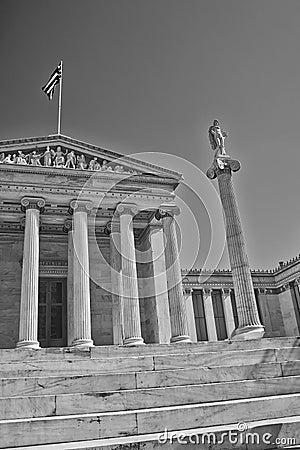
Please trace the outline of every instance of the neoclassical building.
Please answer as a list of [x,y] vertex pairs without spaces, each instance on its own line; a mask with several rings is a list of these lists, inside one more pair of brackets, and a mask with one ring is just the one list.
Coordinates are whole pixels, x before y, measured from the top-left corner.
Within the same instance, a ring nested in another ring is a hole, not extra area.
[[[180,212],[175,202],[175,190],[182,177],[178,173],[60,135],[0,141],[1,200],[0,207],[1,284],[0,348],[85,347],[117,344],[132,345],[158,343],[225,340],[237,326],[237,310],[230,271],[216,271],[202,281],[201,272],[196,270],[180,270],[176,232],[176,215]],[[271,271],[253,271],[252,276],[260,319],[265,328],[265,337],[294,336],[299,335],[299,298],[300,260],[296,259]]]

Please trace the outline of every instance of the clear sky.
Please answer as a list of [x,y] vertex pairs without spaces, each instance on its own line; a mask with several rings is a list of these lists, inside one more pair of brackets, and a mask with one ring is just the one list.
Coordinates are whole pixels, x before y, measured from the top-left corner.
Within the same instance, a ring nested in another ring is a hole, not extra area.
[[[300,86],[300,0],[0,0],[0,47],[1,61],[0,84],[0,139],[46,135],[56,132],[57,94],[50,103],[40,89],[60,60],[64,61],[62,133],[124,154],[154,152],[154,156],[145,154],[145,158],[182,171],[188,186],[192,180],[188,165],[160,155],[164,153],[183,158],[205,172],[213,159],[207,138],[207,129],[214,118],[218,118],[223,128],[230,133],[227,142],[227,153],[241,160],[242,170],[233,176],[252,268],[273,268],[279,263],[300,253],[300,178],[299,174]],[[208,221],[204,206],[196,203],[186,191],[182,195],[196,216],[197,227],[192,227],[184,209],[181,221],[183,237],[182,267],[202,266],[209,242]],[[191,257],[191,250],[199,240],[195,228],[200,232],[202,252],[195,263]],[[227,267],[226,254],[219,265]]]

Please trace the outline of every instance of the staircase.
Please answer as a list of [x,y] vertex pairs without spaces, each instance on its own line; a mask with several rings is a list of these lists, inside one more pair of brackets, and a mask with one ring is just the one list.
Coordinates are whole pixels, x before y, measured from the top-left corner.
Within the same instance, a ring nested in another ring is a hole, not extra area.
[[[158,345],[149,345],[130,348],[113,346],[95,347],[87,351],[75,351],[69,348],[31,350],[0,350],[0,448],[47,450],[146,449],[174,446],[179,449],[185,441],[185,448],[195,448],[195,442],[199,449],[245,449],[300,448],[300,338],[276,338],[257,341]],[[228,433],[233,433],[239,441],[235,445]],[[254,439],[245,435],[250,432],[259,435]],[[184,435],[176,437],[180,430]],[[271,438],[263,437],[270,432]]]

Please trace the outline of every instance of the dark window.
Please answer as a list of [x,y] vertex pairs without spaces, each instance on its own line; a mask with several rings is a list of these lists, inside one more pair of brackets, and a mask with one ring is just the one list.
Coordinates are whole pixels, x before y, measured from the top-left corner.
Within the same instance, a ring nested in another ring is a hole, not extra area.
[[200,341],[206,341],[208,340],[206,323],[204,307],[202,290],[193,290],[192,295],[193,304],[195,317],[196,330],[197,334],[197,340]]
[[212,301],[215,320],[217,335],[218,340],[223,340],[227,338],[227,334],[225,318],[223,304],[222,294],[221,290],[212,290]]
[[38,339],[42,347],[66,346],[66,279],[49,279],[45,278],[39,280],[39,300],[38,323]]

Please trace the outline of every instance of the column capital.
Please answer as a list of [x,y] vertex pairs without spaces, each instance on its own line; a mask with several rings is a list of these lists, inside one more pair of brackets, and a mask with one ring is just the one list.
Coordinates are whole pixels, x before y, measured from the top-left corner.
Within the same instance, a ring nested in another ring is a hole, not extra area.
[[204,288],[203,291],[203,295],[206,297],[211,296],[212,290],[213,289],[208,288]]
[[66,234],[67,233],[70,231],[72,231],[73,225],[72,221],[71,219],[67,219],[64,221],[63,230]]
[[230,288],[223,288],[221,289],[222,295],[230,295],[232,289]]
[[173,217],[180,214],[180,208],[176,205],[161,205],[161,207],[157,210],[155,214],[155,218],[158,220],[160,220],[167,217]]
[[72,215],[75,212],[83,212],[90,213],[93,207],[93,203],[89,200],[71,200],[69,210]]
[[240,170],[241,165],[239,161],[228,156],[220,157],[220,154],[219,157],[214,159],[213,163],[207,171],[206,174],[208,178],[213,179],[225,173],[231,174],[231,172],[236,172]]
[[120,216],[125,214],[128,215],[134,216],[135,215],[139,212],[139,209],[137,205],[132,203],[121,203],[119,204],[118,204],[115,210],[115,214]]
[[300,278],[296,278],[294,281],[294,285],[300,285]]
[[185,287],[184,285],[183,290],[184,294],[187,295],[191,295],[193,291],[194,290],[190,287]]
[[43,198],[39,197],[23,197],[21,200],[21,209],[24,213],[27,209],[36,209],[40,211],[42,213],[44,210],[45,205],[45,201]]

